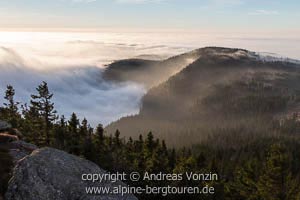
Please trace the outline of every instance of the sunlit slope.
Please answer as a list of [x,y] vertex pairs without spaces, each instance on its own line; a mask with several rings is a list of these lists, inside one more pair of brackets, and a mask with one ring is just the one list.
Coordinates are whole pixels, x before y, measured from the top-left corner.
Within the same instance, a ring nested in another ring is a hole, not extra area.
[[118,82],[123,82],[130,81],[137,82],[143,84],[148,88],[152,87],[158,84],[167,80],[171,76],[177,73],[188,65],[196,60],[200,57],[200,52],[197,50],[169,58],[165,60],[159,61],[148,60],[140,59],[130,59],[117,61],[109,65],[103,73],[103,77],[107,80]]
[[196,61],[186,67],[178,73],[156,87],[151,88],[143,98],[140,113],[135,116],[126,117],[109,125],[106,129],[108,133],[113,133],[117,128],[121,131],[123,135],[136,137],[140,134],[145,134],[149,131],[153,131],[155,135],[163,139],[167,139],[171,144],[181,146],[199,142],[204,139],[215,133],[236,131],[245,135],[245,137],[251,137],[256,134],[272,134],[269,130],[273,121],[298,111],[300,103],[299,95],[300,93],[300,69],[298,64],[280,60],[265,60],[255,53],[239,49],[215,48],[206,48],[197,50],[200,56]]

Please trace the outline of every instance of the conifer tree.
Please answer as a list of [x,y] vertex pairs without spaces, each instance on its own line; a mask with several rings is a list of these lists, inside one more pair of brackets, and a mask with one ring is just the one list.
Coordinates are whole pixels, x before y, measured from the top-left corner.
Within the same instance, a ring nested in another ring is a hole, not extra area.
[[143,151],[144,141],[143,140],[143,136],[141,135],[139,135],[139,139],[135,141],[134,142],[134,150],[135,152],[139,152]]
[[68,130],[69,140],[68,144],[70,153],[72,153],[76,155],[79,155],[80,153],[80,137],[78,128],[79,126],[79,121],[76,114],[74,113],[72,113],[70,120],[68,122]]
[[5,96],[4,97],[7,102],[8,103],[4,103],[5,109],[4,107],[4,112],[5,120],[6,120],[14,127],[18,127],[18,122],[20,119],[20,115],[18,112],[18,105],[21,103],[15,101],[15,90],[12,85],[7,85],[7,90],[6,88]]
[[84,146],[86,142],[87,137],[88,138],[90,126],[88,123],[87,119],[85,118],[84,118],[81,123],[79,130],[79,138],[78,138],[80,145],[80,152],[84,153],[83,152],[85,147]]
[[120,131],[117,129],[115,133],[113,141],[115,149],[116,148],[120,148],[121,144],[120,135]]
[[113,138],[111,134],[110,134],[107,140],[107,142],[108,150],[111,151],[113,150]]
[[102,163],[100,164],[108,166],[105,164],[103,164],[108,162],[108,157],[110,152],[107,151],[105,141],[104,133],[104,129],[102,124],[98,124],[97,128],[96,128],[94,140],[95,144],[96,157],[97,163]]
[[123,145],[125,146],[124,149],[125,167],[127,172],[130,172],[137,171],[135,164],[134,166],[135,159],[137,155],[135,151],[134,143],[134,139],[133,141],[132,137],[129,137],[129,138],[126,144]]
[[154,136],[153,136],[152,132],[149,132],[147,136],[147,138],[145,142],[145,151],[146,155],[151,157],[152,153],[153,153],[155,144],[154,140]]
[[169,162],[169,166],[172,171],[175,167],[176,165],[176,152],[174,148],[170,151],[172,152],[169,154],[169,159],[168,157]]
[[79,134],[80,134],[81,139],[84,139],[87,134],[88,136],[88,130],[89,132],[88,128],[89,124],[88,126],[88,122],[86,118],[84,118],[81,123]]
[[165,172],[166,173],[168,172],[169,168],[168,164],[169,164],[168,158],[168,154],[165,151],[164,147],[159,144],[158,144],[153,151],[151,158],[147,160],[146,166],[147,166],[146,170],[153,173]]
[[96,159],[96,153],[93,142],[92,143],[93,128],[89,127],[88,130],[87,135],[85,136],[83,148],[83,156],[87,159],[92,161],[94,162],[98,161]]
[[254,159],[247,162],[244,167],[239,168],[236,173],[235,177],[232,183],[229,184],[228,189],[228,194],[229,199],[241,199],[254,200],[259,199],[257,184],[259,176],[259,167],[258,162]]
[[66,128],[67,128],[66,124],[66,120],[64,116],[65,115],[62,115],[59,122],[56,126],[54,132],[54,134],[55,146],[60,149],[65,149],[66,142],[64,141],[68,140],[67,136],[67,132]]
[[127,146],[130,152],[131,150],[131,152],[134,151],[134,143],[132,137],[129,137],[127,144]]
[[122,142],[120,138],[120,131],[118,130],[116,130],[113,140],[113,157],[114,163],[113,165],[115,170],[118,171],[124,171],[124,165],[125,163],[123,162],[125,158],[125,156],[123,156],[124,150],[123,152],[123,147]]
[[31,105],[29,108],[27,105],[28,104],[25,104],[21,106],[22,110],[22,114],[24,119],[21,127],[20,126],[20,130],[25,136],[28,141],[38,146],[43,145],[42,138],[43,137],[41,132],[39,131],[42,130],[43,130],[43,120],[41,117],[37,107],[35,105]]
[[57,118],[56,114],[56,110],[54,108],[54,103],[51,102],[53,95],[49,91],[47,83],[43,81],[36,89],[38,93],[37,95],[31,95],[32,100],[31,101],[31,105],[36,108],[37,108],[43,120],[44,131],[45,135],[46,145],[50,145],[50,131],[52,124]]
[[97,146],[97,148],[103,148],[104,144],[104,129],[102,124],[98,124],[97,129],[96,127],[95,138]]
[[285,148],[281,143],[277,143],[272,145],[269,152],[265,165],[263,173],[259,180],[258,186],[259,194],[263,200],[291,200],[295,199],[297,192],[294,186],[294,182],[291,174],[290,173],[290,160]]
[[135,159],[133,164],[136,171],[143,172],[145,168],[146,158],[145,159],[144,144],[144,140],[142,135],[139,135],[139,139],[135,141],[134,142],[134,152],[136,152],[136,154]]
[[205,156],[203,152],[202,152],[197,156],[196,161],[197,159],[197,167],[200,169],[204,168],[204,166],[205,168],[207,163],[205,162],[207,161]]

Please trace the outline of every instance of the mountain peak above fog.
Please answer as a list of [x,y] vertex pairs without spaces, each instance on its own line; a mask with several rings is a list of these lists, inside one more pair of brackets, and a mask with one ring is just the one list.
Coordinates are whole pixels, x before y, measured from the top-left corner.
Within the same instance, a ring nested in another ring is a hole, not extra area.
[[[136,137],[141,133],[146,133],[151,131],[158,137],[165,139],[174,145],[190,145],[190,143],[198,142],[213,129],[224,124],[235,127],[239,126],[243,127],[243,123],[251,121],[254,127],[265,119],[267,124],[270,120],[270,116],[280,118],[293,112],[300,112],[300,78],[300,68],[298,64],[289,60],[278,57],[267,56],[241,49],[235,49],[215,47],[208,47],[195,50],[185,54],[180,55],[158,63],[155,73],[159,74],[160,70],[164,71],[166,66],[170,73],[173,66],[177,67],[178,71],[172,75],[165,73],[165,81],[158,82],[156,86],[148,90],[147,94],[143,97],[139,114],[135,116],[127,117],[123,118],[118,121],[111,124],[106,129],[110,134],[118,128],[124,135]],[[150,70],[147,74],[153,81],[157,76]],[[193,59],[189,64],[183,65],[185,59]],[[131,73],[126,72],[126,78],[134,78],[137,80],[135,76],[127,76]],[[147,68],[151,68],[151,66],[140,66],[139,69]],[[123,75],[122,71],[114,71],[119,73]],[[135,71],[136,75],[140,74]],[[177,65],[179,62],[181,66]]]
[[223,63],[229,65],[233,62],[244,63],[246,62],[251,63],[261,62],[265,63],[272,62],[279,62],[295,64],[300,64],[299,61],[287,58],[272,54],[260,53],[249,51],[244,49],[219,47],[204,47],[179,55],[161,61],[157,61],[141,59],[129,59],[117,61],[109,65],[105,70],[103,75],[105,79],[117,82],[122,82],[131,81],[141,83],[150,88],[161,83],[190,65],[195,62],[215,64],[218,63]]
[[205,48],[200,48],[192,51],[188,53],[195,53],[199,55],[200,56],[227,56],[235,58],[251,57],[253,53],[247,50],[243,49],[234,48],[216,47],[203,47]]

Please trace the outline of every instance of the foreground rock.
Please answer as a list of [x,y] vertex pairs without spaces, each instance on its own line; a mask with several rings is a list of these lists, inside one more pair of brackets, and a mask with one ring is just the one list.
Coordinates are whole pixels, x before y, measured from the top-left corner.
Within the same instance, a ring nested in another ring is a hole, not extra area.
[[0,133],[0,144],[8,144],[10,143],[18,140],[18,137],[14,135],[12,135],[8,133]]
[[2,131],[12,128],[12,126],[7,122],[0,120],[0,131]]
[[[32,151],[36,150],[38,147],[32,144],[27,143],[19,139],[23,137],[22,133],[16,129],[9,128],[10,126],[7,122],[1,121],[0,122],[1,123],[3,124],[2,128],[5,128],[0,131],[0,147],[2,147],[8,149],[10,156],[12,157],[15,164],[20,160],[26,156],[32,153]],[[5,123],[8,126],[4,126]]]
[[106,173],[95,164],[91,162],[69,154],[62,151],[50,148],[36,149],[32,154],[19,161],[14,170],[12,179],[10,180],[6,196],[6,200],[73,200],[77,199],[84,200],[112,200],[117,199],[136,200],[136,197],[129,195],[125,196],[117,195],[108,195],[104,194],[98,195],[88,195],[85,189],[87,186],[106,187],[113,187],[124,183],[113,183],[108,181],[95,183],[85,182],[81,180],[82,174],[93,173],[101,174]]
[[25,142],[21,140],[17,140],[10,143],[9,148],[9,152],[13,159],[15,164],[20,160],[24,158],[24,157],[29,155],[35,150],[39,148],[35,145],[28,143]]

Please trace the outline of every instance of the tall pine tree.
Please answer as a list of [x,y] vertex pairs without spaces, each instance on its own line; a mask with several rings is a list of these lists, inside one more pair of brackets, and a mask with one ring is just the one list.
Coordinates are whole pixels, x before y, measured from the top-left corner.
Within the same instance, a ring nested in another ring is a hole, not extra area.
[[78,128],[79,126],[79,121],[76,114],[74,113],[72,113],[70,120],[68,122],[68,138],[69,136],[68,142],[69,152],[75,154],[75,155],[79,155],[80,153],[80,136]]
[[263,174],[260,178],[258,185],[259,194],[263,200],[296,200],[296,196],[298,192],[291,174],[290,173],[290,159],[283,144],[279,143],[277,144],[273,144],[270,149],[265,165],[264,169]]
[[18,127],[18,122],[19,122],[21,118],[19,113],[18,112],[18,106],[20,103],[15,101],[15,90],[12,85],[7,85],[7,87],[4,98],[8,102],[4,103],[4,107],[5,106],[3,111],[2,112],[4,115],[4,119],[10,123],[14,127]]
[[46,146],[50,144],[50,131],[52,124],[57,118],[56,114],[56,110],[54,108],[54,103],[51,102],[53,95],[49,91],[47,83],[43,81],[36,89],[38,93],[37,95],[31,95],[32,101],[31,99],[31,104],[38,109],[39,112],[43,120]]

